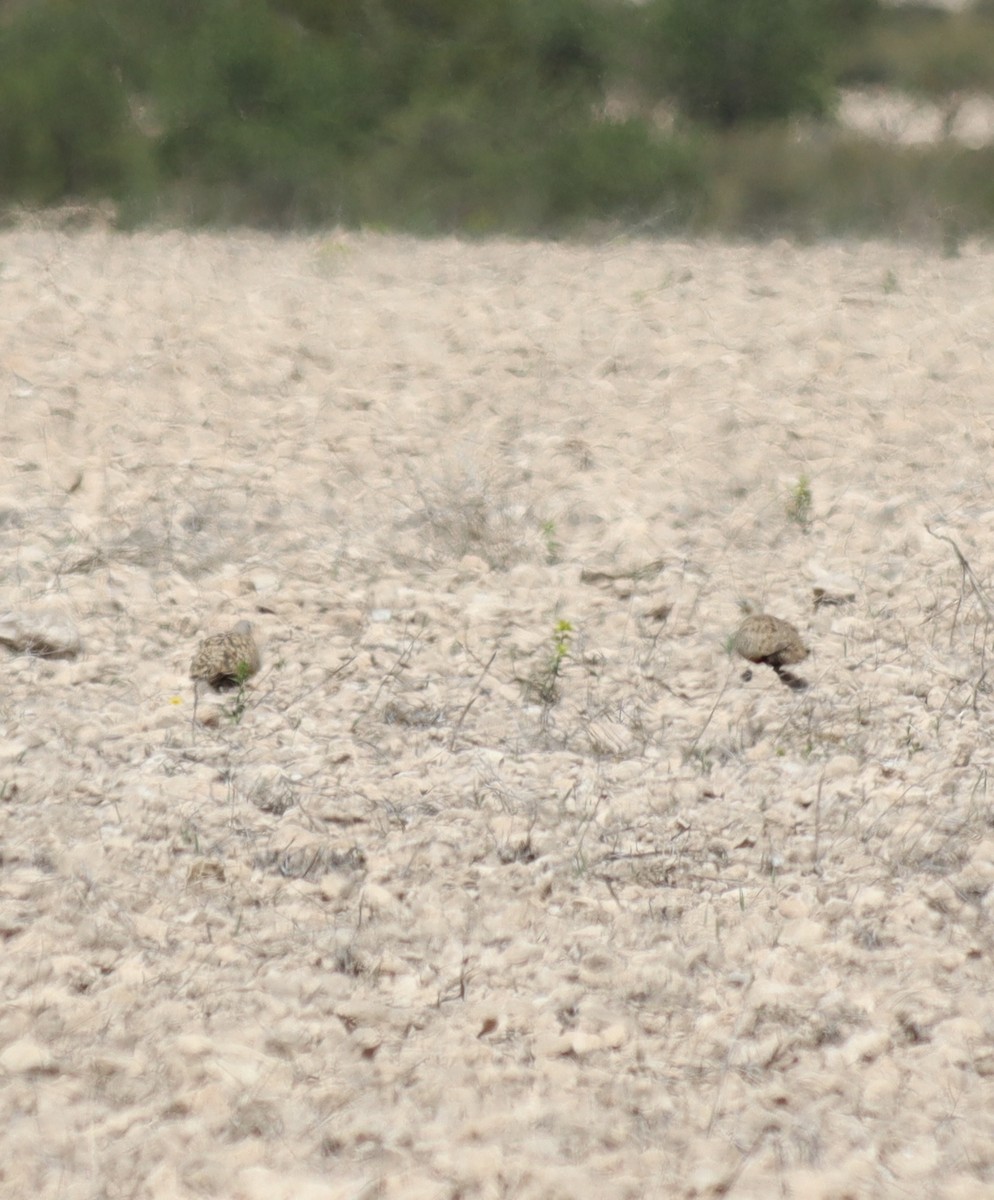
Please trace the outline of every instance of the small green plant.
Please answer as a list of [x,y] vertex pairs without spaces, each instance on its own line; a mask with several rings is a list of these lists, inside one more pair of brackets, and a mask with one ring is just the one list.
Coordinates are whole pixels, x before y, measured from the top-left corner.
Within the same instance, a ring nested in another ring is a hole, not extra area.
[[686,754],[686,760],[693,763],[702,775],[710,775],[715,765],[712,749],[706,746],[702,747],[695,746]]
[[578,832],[577,843],[573,858],[574,871],[578,875],[586,875],[588,868],[588,860],[584,850],[584,841],[596,817],[598,809],[605,798],[605,792],[601,791],[595,802],[582,812]]
[[925,750],[925,746],[915,731],[910,718],[907,721],[905,734],[902,740],[908,754],[909,758]]
[[560,619],[554,627],[550,652],[544,662],[533,671],[526,683],[526,692],[533,698],[549,708],[560,699],[560,677],[564,664],[570,653],[570,640],[574,631],[573,625],[567,620]]
[[197,828],[192,821],[184,821],[180,827],[179,836],[183,845],[190,848],[194,854],[200,854],[200,845],[199,834]]
[[884,275],[882,283],[882,288],[885,295],[890,295],[898,291],[899,285],[898,279],[893,269],[889,268]]
[[798,479],[789,493],[785,505],[785,514],[789,522],[795,524],[806,531],[810,528],[813,499],[809,478],[803,473]]
[[246,683],[252,672],[252,666],[245,660],[239,662],[234,677],[237,690],[231,702],[224,712],[234,725],[239,725],[247,707],[248,701]]
[[550,519],[543,522],[541,526],[541,532],[545,546],[547,564],[551,565],[560,561],[562,546],[558,539],[555,522]]

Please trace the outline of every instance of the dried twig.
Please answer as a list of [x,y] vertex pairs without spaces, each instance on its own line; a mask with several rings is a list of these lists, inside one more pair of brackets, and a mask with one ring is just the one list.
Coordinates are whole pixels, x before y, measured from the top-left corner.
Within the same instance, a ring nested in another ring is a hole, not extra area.
[[493,652],[476,681],[473,691],[470,696],[454,726],[450,740],[449,747],[450,752],[454,751],[455,743],[469,709],[478,697],[480,693],[480,688],[484,679],[497,656],[499,647],[493,650]]
[[954,540],[946,534],[936,534],[926,523],[925,528],[928,533],[939,540],[946,541],[953,549],[963,572],[964,580],[968,581],[988,617],[994,618],[994,603],[984,590],[971,566]]
[[968,561],[956,543],[950,536],[934,532],[926,523],[925,530],[935,538],[946,542],[951,546],[958,560],[962,573],[962,583],[960,596],[957,601],[953,616],[953,622],[950,637],[954,635],[956,625],[967,581],[979,602],[988,620],[994,619],[994,602],[983,588]]

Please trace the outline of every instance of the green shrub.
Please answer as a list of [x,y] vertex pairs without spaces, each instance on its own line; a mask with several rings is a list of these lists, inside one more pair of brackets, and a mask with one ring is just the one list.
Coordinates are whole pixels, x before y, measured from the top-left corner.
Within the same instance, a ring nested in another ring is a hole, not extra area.
[[165,177],[175,182],[170,194],[183,198],[187,218],[281,227],[335,221],[339,198],[336,186],[343,161],[354,152],[379,116],[369,103],[371,90],[355,58],[322,45],[277,17],[259,0],[217,0],[195,21],[184,42],[162,47],[155,76],[155,102],[163,129],[157,148]]
[[651,40],[657,52],[661,86],[672,96],[685,116],[724,128],[747,122],[784,118],[796,114],[817,114],[827,110],[831,95],[828,66],[829,29],[823,0],[651,0],[648,12]]
[[375,65],[380,86],[399,103],[414,91],[459,91],[468,86],[508,97],[510,77],[530,76],[544,86],[596,88],[602,73],[605,41],[610,24],[601,8],[590,0],[489,0],[482,4],[469,4],[462,0],[380,0],[376,3],[327,4],[326,0],[272,0],[276,9],[293,17],[301,26],[339,44],[348,43]]
[[148,146],[135,127],[116,57],[117,42],[112,23],[104,19],[98,7],[71,3],[47,3],[26,9],[6,25],[0,42],[0,193],[7,199],[47,204],[69,197],[121,194],[151,187],[154,169]]
[[788,129],[772,126],[696,138],[701,178],[706,181],[691,227],[710,234],[761,237],[785,234],[807,239],[845,235],[913,239],[947,247],[950,239],[994,230],[994,150],[969,150],[953,145],[886,145],[853,135],[799,141]]
[[641,120],[579,126],[550,146],[547,157],[548,203],[544,222],[550,228],[608,216],[650,226],[658,230],[683,227],[699,201],[704,186],[698,154],[690,141],[659,137]]
[[[379,5],[357,5],[336,22],[336,46],[343,38],[359,48],[382,99],[378,126],[349,166],[347,220],[392,224],[427,233],[458,227],[478,234],[501,229],[532,233],[545,225],[556,204],[550,163],[556,149],[576,128],[591,127],[603,61],[599,45],[603,27],[586,0],[495,0],[485,5],[467,5],[456,0],[383,0]],[[287,0],[306,19],[299,0]]]
[[[0,42],[0,199],[48,203],[70,196],[113,196],[133,219],[158,203],[158,214],[193,223],[242,223],[272,227],[374,223],[420,231],[564,233],[619,220],[649,230],[685,229],[736,236],[856,234],[925,237],[951,248],[968,234],[994,231],[994,151],[882,145],[825,127],[809,138],[771,118],[825,110],[829,69],[882,73],[920,91],[981,84],[994,69],[994,0],[957,15],[884,7],[874,0],[663,0],[617,8],[606,0],[368,0],[330,4],[322,0],[99,0],[36,0],[4,9]],[[664,137],[649,118],[650,100],[671,95],[696,122]],[[642,107],[646,119],[604,120],[604,79],[632,113]]]
[[266,225],[383,222],[420,230],[532,228],[547,206],[545,195],[530,194],[538,177],[532,167],[566,124],[590,120],[600,67],[597,43],[600,27],[583,0],[499,0],[476,6],[449,0],[381,0],[377,3],[322,7],[305,0],[216,0],[202,10],[194,9],[162,41],[152,87],[164,130],[157,147],[175,206],[189,220],[234,220]]
[[841,83],[888,86],[932,97],[941,97],[957,91],[994,90],[994,5],[957,12],[913,5],[881,10],[868,22],[862,35],[839,48],[837,74]]

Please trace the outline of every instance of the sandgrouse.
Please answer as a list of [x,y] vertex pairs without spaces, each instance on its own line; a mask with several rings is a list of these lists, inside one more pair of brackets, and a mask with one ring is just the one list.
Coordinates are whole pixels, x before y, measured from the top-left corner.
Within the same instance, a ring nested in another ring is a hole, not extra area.
[[201,642],[191,662],[190,675],[196,687],[203,682],[215,690],[224,690],[238,685],[259,670],[261,663],[260,653],[254,638],[250,621],[241,620],[228,632],[211,636]]
[[[805,659],[809,653],[796,628],[785,620],[766,614],[759,613],[747,615],[734,636],[733,649],[750,663],[769,665],[784,684],[795,690],[802,690],[808,686],[807,681],[784,669],[789,665],[795,664]],[[750,678],[752,673],[747,670],[743,678]]]

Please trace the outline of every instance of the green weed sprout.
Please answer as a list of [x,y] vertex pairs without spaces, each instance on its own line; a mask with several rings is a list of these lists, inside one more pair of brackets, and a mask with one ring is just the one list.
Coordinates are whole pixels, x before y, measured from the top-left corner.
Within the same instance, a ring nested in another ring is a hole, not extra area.
[[790,522],[807,531],[810,526],[812,513],[813,497],[809,477],[802,473],[789,493],[785,505],[785,515]]
[[240,724],[247,707],[248,701],[246,684],[253,671],[251,664],[245,660],[239,660],[234,676],[237,690],[231,703],[225,711],[232,723],[236,725]]
[[560,619],[556,624],[553,631],[551,650],[545,662],[536,669],[528,680],[528,692],[547,707],[554,704],[560,699],[560,686],[559,681],[563,666],[570,653],[570,640],[575,629],[569,620]]

